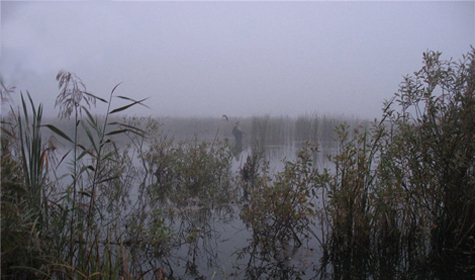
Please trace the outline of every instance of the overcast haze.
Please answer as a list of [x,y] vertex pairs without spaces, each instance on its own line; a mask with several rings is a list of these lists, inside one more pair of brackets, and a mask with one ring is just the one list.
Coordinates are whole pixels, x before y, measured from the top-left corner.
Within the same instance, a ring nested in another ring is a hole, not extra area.
[[105,98],[115,84],[123,82],[116,93],[137,98],[151,97],[146,103],[152,108],[133,112],[138,113],[174,116],[247,116],[264,114],[299,116],[307,113],[334,114],[369,118],[380,117],[382,102],[392,97],[404,75],[413,73],[421,67],[422,53],[427,50],[437,50],[443,52],[443,58],[460,58],[475,42],[475,2],[200,2],[29,2],[1,1],[1,58],[0,71],[5,84],[31,93],[36,101],[44,104],[50,116],[56,116],[54,101],[58,93],[55,77],[60,69],[76,73],[87,86],[88,91]]

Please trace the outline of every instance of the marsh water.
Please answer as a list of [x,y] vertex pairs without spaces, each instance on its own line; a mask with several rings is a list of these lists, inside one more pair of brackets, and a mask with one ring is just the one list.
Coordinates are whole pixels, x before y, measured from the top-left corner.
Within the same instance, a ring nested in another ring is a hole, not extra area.
[[[198,239],[194,242],[181,245],[170,252],[168,263],[170,271],[174,271],[174,277],[186,279],[190,276],[199,279],[311,279],[317,276],[322,255],[322,248],[315,237],[310,236],[302,246],[296,246],[289,244],[272,252],[263,252],[253,245],[253,233],[251,227],[239,216],[243,206],[236,202],[216,209],[208,209],[199,207],[181,210],[188,220],[178,222],[175,228],[178,232],[187,228],[186,223],[196,228]],[[271,146],[266,148],[266,157],[269,161],[270,169],[274,172],[282,170],[285,160],[294,160],[297,153],[296,146]],[[234,158],[232,171],[238,173],[245,163],[246,158],[252,153],[251,148],[247,148]],[[320,164],[326,164],[326,160],[322,160]],[[318,228],[311,229],[318,233]]]
[[[246,207],[245,202],[232,198],[229,203],[217,205],[204,205],[198,200],[193,200],[185,207],[177,208],[174,204],[172,211],[176,214],[166,221],[174,234],[181,235],[182,243],[171,246],[166,253],[143,252],[144,263],[150,262],[150,268],[161,267],[166,275],[175,279],[314,279],[320,276],[320,261],[323,256],[321,245],[319,241],[319,227],[308,225],[314,236],[309,235],[300,247],[293,244],[281,244],[279,248],[266,252],[253,243],[253,232],[249,224],[242,219],[241,214],[242,208]],[[286,161],[292,161],[296,159],[301,143],[290,145],[275,145],[263,146],[265,158],[268,162],[271,173],[276,173],[283,170]],[[245,148],[233,157],[231,170],[237,176],[246,163],[246,159],[254,153],[252,149],[247,142]],[[314,163],[321,168],[332,168],[326,157],[329,153],[336,152],[336,147],[328,147],[328,151],[319,153],[314,159]],[[156,209],[160,208],[165,212],[170,210],[165,206],[155,205]],[[148,266],[144,264],[145,271]],[[135,202],[133,197],[131,203]]]
[[[106,181],[98,200],[97,226],[103,228],[101,237],[107,250],[115,252],[115,258],[121,261],[123,271],[147,279],[363,279],[383,277],[397,278],[406,273],[406,267],[400,268],[400,256],[386,262],[382,256],[377,265],[371,263],[373,256],[363,248],[350,249],[336,244],[335,253],[329,262],[328,217],[317,209],[324,209],[328,193],[317,190],[311,195],[300,194],[292,199],[298,201],[287,212],[298,213],[301,220],[285,221],[286,213],[277,213],[280,208],[266,209],[280,203],[256,201],[267,197],[254,198],[258,193],[247,188],[243,180],[250,172],[261,179],[285,182],[285,168],[302,173],[308,165],[317,170],[333,172],[335,168],[329,157],[341,153],[334,127],[341,123],[346,123],[351,134],[368,127],[368,122],[359,120],[306,118],[297,119],[260,117],[240,120],[245,133],[242,150],[236,151],[232,129],[235,124],[218,119],[161,119],[161,125],[144,128],[151,135],[146,138],[122,138],[116,140],[120,155],[111,162],[110,172],[119,172],[124,178],[118,183]],[[304,161],[294,166],[300,159],[300,151],[309,145],[318,148]],[[274,191],[272,184],[261,181],[257,183],[271,186],[261,191]],[[135,120],[135,125],[151,121],[142,118]],[[63,165],[63,172],[69,173]]]
[[[225,191],[233,194],[219,194],[223,198],[207,200],[200,199],[201,195],[186,194],[183,198],[177,198],[176,189],[171,193],[161,188],[155,170],[151,171],[146,180],[130,180],[130,185],[120,187],[120,206],[105,211],[106,219],[98,224],[110,228],[112,223],[117,235],[111,240],[118,251],[125,249],[127,255],[116,256],[126,260],[136,273],[143,273],[144,278],[155,278],[158,272],[170,279],[310,279],[322,277],[320,261],[323,256],[321,230],[318,225],[309,224],[301,244],[297,245],[291,242],[276,244],[274,248],[262,248],[255,239],[266,238],[265,234],[254,232],[252,226],[242,215],[242,211],[249,206],[249,199],[241,190],[234,188]],[[312,156],[313,165],[320,169],[332,167],[327,157],[337,151],[335,136],[330,129],[325,136],[312,121],[308,121],[306,128],[288,124],[295,121],[289,118],[265,118],[241,120],[245,132],[242,150],[234,151],[230,161],[230,171],[232,176],[237,178],[248,160],[259,151],[262,160],[268,164],[267,169],[270,175],[276,174],[284,169],[285,163],[296,161],[299,150],[309,142],[319,142],[319,152]],[[236,142],[231,132],[234,123],[225,122],[221,119],[168,119],[161,120],[160,137],[174,138],[171,144],[197,142],[211,143],[223,140],[232,150]],[[140,157],[137,146],[131,145],[127,139],[118,139],[119,147],[125,150],[133,165],[138,169],[144,166],[144,156]],[[149,150],[153,154],[153,146],[148,139],[142,143],[140,150]],[[104,198],[103,205],[112,205],[112,198]],[[67,173],[67,164],[57,171]],[[154,168],[163,160],[155,159]],[[358,124],[360,120],[353,120],[353,125]],[[105,191],[106,197],[110,191]]]
[[[252,228],[241,217],[242,208],[247,206],[241,201],[232,199],[229,203],[216,206],[212,205],[203,205],[198,199],[181,208],[174,207],[175,216],[166,221],[174,234],[182,235],[183,244],[174,244],[166,253],[154,255],[154,252],[144,252],[144,262],[151,262],[150,268],[155,267],[162,267],[169,277],[176,279],[315,279],[320,273],[320,260],[323,254],[318,238],[319,230],[317,226],[308,227],[316,236],[309,236],[300,247],[293,244],[281,244],[279,248],[266,252],[253,243],[253,235]],[[264,147],[270,170],[274,173],[282,170],[285,162],[295,160],[298,150],[298,146],[279,146]],[[233,157],[232,172],[238,174],[248,158],[254,151],[248,147]],[[329,165],[323,153],[315,159],[315,163],[323,167]]]

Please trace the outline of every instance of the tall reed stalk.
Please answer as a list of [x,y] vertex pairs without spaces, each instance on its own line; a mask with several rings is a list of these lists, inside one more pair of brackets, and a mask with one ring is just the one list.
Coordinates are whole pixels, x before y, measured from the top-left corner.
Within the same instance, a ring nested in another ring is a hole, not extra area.
[[[59,129],[52,125],[47,126],[54,132],[73,145],[72,149],[65,153],[65,158],[73,150],[73,157],[71,160],[71,172],[72,182],[69,188],[72,192],[71,211],[76,213],[76,217],[71,218],[69,224],[70,228],[69,245],[70,264],[73,264],[72,256],[75,254],[74,246],[76,233],[77,223],[81,221],[81,215],[80,211],[76,211],[78,203],[82,203],[82,199],[78,200],[78,182],[82,173],[79,171],[78,164],[80,160],[78,157],[78,150],[80,147],[78,140],[78,129],[81,122],[82,112],[85,105],[89,107],[96,104],[96,100],[106,101],[87,92],[84,83],[75,74],[61,70],[57,75],[56,78],[60,92],[54,105],[59,107],[59,111],[58,116],[62,119],[70,119],[74,113],[74,123],[73,140]],[[84,193],[81,183],[81,189],[79,193]],[[82,247],[80,243],[79,248]]]
[[22,94],[21,93],[22,111],[23,114],[19,114],[17,119],[19,130],[21,161],[23,166],[25,185],[29,187],[28,195],[29,205],[37,212],[41,226],[46,226],[48,217],[47,208],[47,204],[44,195],[46,182],[48,158],[48,151],[42,147],[42,138],[40,130],[42,123],[43,106],[40,104],[37,109],[29,93],[27,94],[31,109],[31,117],[28,112],[28,107]]
[[[111,92],[108,101],[87,92],[85,87],[81,80],[72,73],[61,71],[57,75],[60,91],[56,103],[60,110],[59,117],[68,118],[74,114],[74,129],[72,138],[54,125],[46,125],[52,132],[73,145],[71,149],[65,153],[63,160],[72,151],[73,155],[70,172],[73,181],[67,189],[66,201],[61,202],[68,207],[66,213],[69,215],[63,217],[69,219],[69,239],[67,259],[70,267],[76,267],[85,272],[92,272],[93,267],[91,262],[99,247],[99,238],[103,235],[101,230],[98,226],[96,211],[97,206],[98,186],[120,179],[121,174],[111,173],[107,163],[115,161],[118,154],[111,136],[127,133],[132,133],[144,137],[144,131],[139,128],[120,122],[109,122],[110,115],[122,112],[135,105],[143,105],[144,99],[139,101],[123,96],[114,96],[115,91],[119,85],[115,86]],[[95,105],[96,100],[108,104],[107,110],[102,123],[90,111],[91,105]],[[113,96],[128,101],[127,105],[111,110]],[[86,135],[86,143],[79,143],[78,135],[81,129]],[[99,220],[104,219],[103,213],[99,213]],[[85,119],[81,118],[84,111]]]

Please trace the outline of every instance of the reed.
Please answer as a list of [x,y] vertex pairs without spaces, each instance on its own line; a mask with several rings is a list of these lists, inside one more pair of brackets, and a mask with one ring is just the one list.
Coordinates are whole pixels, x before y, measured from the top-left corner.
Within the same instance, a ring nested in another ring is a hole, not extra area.
[[[14,269],[15,266],[23,266],[35,269],[40,267],[44,262],[37,258],[49,249],[41,243],[41,233],[48,230],[48,214],[47,193],[50,186],[47,182],[51,147],[42,144],[40,129],[42,124],[42,105],[36,107],[28,92],[26,102],[24,96],[21,92],[22,107],[16,110],[11,107],[10,114],[2,116],[1,123],[1,182],[2,244],[2,276],[17,278],[31,277],[35,275],[33,270],[22,270]],[[1,95],[2,107],[10,103],[10,94],[15,94],[15,89],[5,87],[2,81]]]

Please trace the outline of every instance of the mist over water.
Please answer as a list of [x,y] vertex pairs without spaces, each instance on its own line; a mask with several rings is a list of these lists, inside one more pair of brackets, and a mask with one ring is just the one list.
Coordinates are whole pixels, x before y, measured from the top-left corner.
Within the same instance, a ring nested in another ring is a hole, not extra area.
[[57,112],[53,107],[57,92],[56,74],[63,69],[77,74],[86,85],[89,92],[105,98],[116,84],[122,83],[117,92],[137,99],[149,97],[147,110],[132,108],[132,112],[141,115],[181,117],[209,117],[218,118],[223,115],[245,117],[265,115],[297,117],[304,114],[344,115],[371,119],[380,117],[382,103],[397,91],[401,78],[421,66],[421,53],[427,50],[441,51],[446,59],[459,57],[475,42],[474,3],[470,1],[426,2],[340,2],[327,1],[307,2],[132,2],[114,2],[92,1],[81,2],[3,1],[1,7],[2,46],[0,71],[4,83],[24,92],[28,90],[34,98],[46,106],[45,114],[53,118]]

